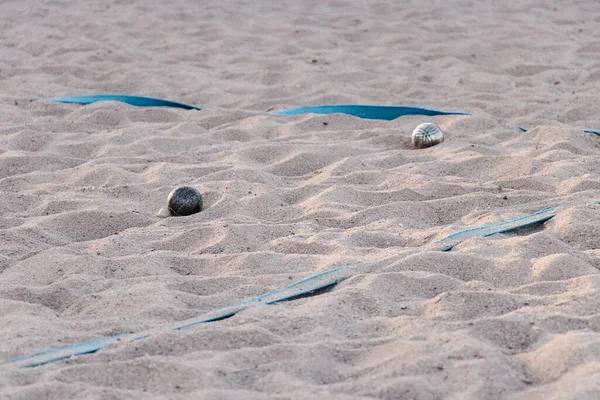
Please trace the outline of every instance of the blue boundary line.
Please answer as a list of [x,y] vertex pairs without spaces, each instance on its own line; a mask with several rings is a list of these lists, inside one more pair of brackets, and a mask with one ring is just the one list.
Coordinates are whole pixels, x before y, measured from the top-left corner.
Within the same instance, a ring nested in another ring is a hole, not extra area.
[[[348,267],[338,267],[323,272],[294,283],[281,289],[264,294],[245,301],[236,305],[220,309],[191,320],[179,322],[167,330],[176,331],[203,323],[221,320],[235,315],[247,308],[253,303],[257,303],[264,299],[269,299],[261,304],[268,305],[306,295],[325,288],[334,286],[348,277]],[[109,346],[130,341],[142,340],[150,337],[153,332],[141,333],[136,333],[97,338],[70,346],[43,351],[30,356],[21,357],[9,360],[4,364],[16,364],[24,368],[30,368],[76,356],[94,353]]]
[[[350,115],[364,119],[387,120],[393,120],[402,116],[411,115],[437,116],[444,115],[472,115],[465,112],[450,112],[421,107],[409,106],[401,106],[346,104],[326,105],[307,106],[271,111],[270,114],[292,116],[312,113],[325,115],[338,113]],[[115,94],[102,94],[98,95],[71,96],[46,98],[50,101],[85,105],[103,101],[117,101],[140,107],[173,107],[191,110],[201,110],[202,108],[192,105],[175,101],[150,97]],[[600,130],[586,129],[582,132],[595,134],[600,136]],[[522,132],[527,132],[527,128],[516,126]]]
[[407,106],[392,106],[370,105],[320,105],[318,106],[306,106],[281,110],[271,112],[270,114],[291,116],[314,113],[315,114],[333,114],[338,113],[350,115],[365,119],[393,120],[402,116],[411,115],[423,115],[427,116],[450,115],[471,115],[463,112],[448,112],[426,108]]
[[201,110],[201,108],[196,106],[174,101],[164,99],[148,97],[113,94],[107,94],[105,95],[72,96],[48,98],[47,100],[56,102],[69,103],[84,105],[102,101],[116,101],[139,107],[173,107],[191,110]]

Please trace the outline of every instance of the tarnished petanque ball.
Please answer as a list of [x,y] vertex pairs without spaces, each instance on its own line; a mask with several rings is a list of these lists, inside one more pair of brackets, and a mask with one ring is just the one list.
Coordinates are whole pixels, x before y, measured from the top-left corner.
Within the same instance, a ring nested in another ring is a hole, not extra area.
[[174,216],[185,216],[200,212],[203,206],[203,200],[199,191],[192,187],[188,186],[182,186],[173,190],[169,195],[167,200],[167,204],[170,214]]
[[444,140],[444,135],[438,126],[432,123],[423,123],[418,126],[412,133],[412,144],[417,148],[421,149],[433,146],[442,143]]

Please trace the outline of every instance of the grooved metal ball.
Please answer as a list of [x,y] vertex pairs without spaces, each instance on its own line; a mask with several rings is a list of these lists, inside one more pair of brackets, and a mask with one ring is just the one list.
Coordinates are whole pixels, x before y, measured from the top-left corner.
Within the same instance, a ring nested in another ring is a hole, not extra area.
[[438,126],[432,123],[427,122],[419,125],[415,129],[412,134],[412,144],[417,148],[421,149],[433,146],[442,143],[444,140],[444,135]]
[[171,215],[176,216],[185,216],[200,212],[203,206],[203,200],[199,191],[193,187],[187,186],[182,186],[173,190],[169,195],[167,201],[167,206]]

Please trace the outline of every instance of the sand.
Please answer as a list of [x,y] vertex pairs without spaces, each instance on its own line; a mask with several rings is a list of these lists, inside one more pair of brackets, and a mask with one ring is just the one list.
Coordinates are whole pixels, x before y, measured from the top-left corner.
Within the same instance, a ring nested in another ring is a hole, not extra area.
[[[533,0],[519,2],[421,1],[384,2],[364,1],[45,1],[21,0],[0,2],[0,362],[91,339],[166,325],[227,306],[337,266],[350,265],[359,272],[327,293],[275,305],[255,307],[230,318],[32,369],[0,364],[0,398],[5,399],[519,399],[600,399],[600,183],[600,137],[580,130],[600,128],[600,3],[594,0],[565,2]],[[275,116],[266,111],[288,107],[331,103],[399,104],[468,112],[471,116],[405,117],[392,121],[369,121],[345,115]],[[566,201],[571,205],[543,225],[486,238],[471,238],[447,253],[432,250],[431,243],[455,231],[524,215]],[[112,101],[83,106],[45,101],[46,96],[116,93],[161,97],[202,106],[203,111],[139,108]],[[190,217],[162,218],[156,216],[172,188],[191,184],[203,193],[205,210]],[[436,122],[446,134],[445,143],[425,150],[412,149],[409,136],[418,123]]]

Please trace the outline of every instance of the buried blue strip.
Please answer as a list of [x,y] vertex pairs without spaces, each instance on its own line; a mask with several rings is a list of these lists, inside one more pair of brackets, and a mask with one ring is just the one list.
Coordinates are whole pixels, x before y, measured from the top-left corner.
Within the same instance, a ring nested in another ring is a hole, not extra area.
[[156,98],[135,96],[110,94],[108,95],[97,95],[77,96],[73,96],[49,98],[50,101],[66,103],[72,103],[84,105],[102,101],[119,101],[131,105],[141,107],[172,107],[193,110],[200,110],[202,108],[179,102]]
[[493,232],[484,234],[483,236],[486,237],[502,233],[509,232],[516,229],[525,227],[527,226],[545,222],[553,218],[556,214],[550,214],[552,215],[547,215],[539,218],[537,219],[531,220],[524,223],[512,226],[507,227]]
[[[520,228],[548,221],[557,215],[559,211],[569,203],[565,202],[554,207],[538,211],[531,214],[505,221],[500,222],[493,224],[462,230],[454,233],[441,239],[437,243],[444,245],[441,251],[446,252],[450,250],[460,243],[470,238],[479,236],[486,237],[511,231]],[[600,204],[599,201],[594,204]]]
[[[327,277],[347,269],[347,267],[338,267],[312,276],[303,280],[294,283],[282,289],[264,294],[245,301],[239,304],[241,306],[247,305],[252,303],[261,301],[266,298],[275,296],[283,292],[295,289],[304,286],[302,285],[318,284],[319,280]],[[272,304],[268,300],[265,304]],[[307,290],[301,289],[302,293]]]
[[318,106],[307,106],[270,112],[273,114],[290,116],[306,114],[333,114],[337,113],[346,114],[357,117],[366,119],[393,120],[402,116],[411,115],[423,115],[427,116],[450,115],[469,115],[468,113],[460,112],[449,112],[425,108],[405,106],[389,106],[367,105],[322,105]]
[[585,133],[590,133],[600,136],[600,130],[584,130]]
[[227,307],[212,313],[208,316],[206,315],[194,320],[188,320],[184,324],[176,326],[171,330],[179,330],[191,326],[203,323],[215,321],[228,318],[249,307],[253,304],[260,303],[268,305],[305,295],[335,285],[348,277],[348,267],[338,267],[312,276],[303,280],[294,283],[284,288],[261,295],[244,301],[235,306]]
[[[176,331],[199,324],[220,320],[232,316],[256,303],[263,304],[272,304],[310,294],[325,288],[333,286],[349,277],[350,272],[348,267],[340,267],[332,269],[297,282],[282,289],[264,294],[245,301],[235,306],[227,307],[191,320],[180,322],[169,330]],[[7,362],[25,368],[34,367],[80,355],[93,353],[104,348],[121,343],[146,339],[151,337],[151,333],[139,333],[101,338],[62,348],[45,351],[31,356],[14,359]],[[488,236],[509,231],[526,226],[547,221],[557,215],[558,210],[567,203],[563,203],[559,206],[542,210],[528,215],[489,225],[463,230],[450,235],[440,241],[445,246],[441,251],[448,251],[461,242],[474,236]]]
[[122,335],[95,339],[70,346],[61,348],[47,350],[30,356],[13,359],[6,362],[8,364],[23,363],[22,367],[29,368],[34,367],[80,355],[93,353],[108,346],[113,341],[118,340]]
[[[333,114],[338,113],[345,114],[365,119],[386,120],[393,120],[403,116],[412,115],[437,116],[444,115],[470,115],[469,113],[461,112],[450,112],[421,107],[403,106],[359,105],[320,105],[316,106],[304,106],[295,108],[273,111],[270,114],[292,116],[306,114]],[[150,97],[113,94],[99,95],[69,96],[48,98],[49,101],[86,105],[102,101],[118,101],[131,105],[141,107],[169,107],[180,108],[190,110],[200,110],[203,108],[192,105],[175,101]],[[586,130],[582,132],[595,134],[600,136],[600,130]],[[520,126],[516,126],[520,131],[527,132],[528,130]]]
[[309,295],[315,292],[326,289],[335,285],[340,282],[338,280],[337,282],[325,283],[315,286],[311,287],[310,290],[304,290],[300,292],[296,293],[289,293],[288,295],[275,299],[266,302],[265,304],[271,305],[276,303],[285,301],[304,296]]
[[[277,298],[263,302],[263,304],[273,304],[303,296],[334,286],[341,282],[344,279],[340,279],[332,282],[327,282],[311,286],[310,289],[302,289],[304,290],[289,293]],[[223,312],[211,317],[205,319],[201,319],[171,328],[171,330],[177,331],[192,326],[220,320],[232,317],[248,307],[238,308],[238,309],[233,308],[230,312],[223,310]],[[240,304],[251,304],[252,302],[248,301]],[[267,297],[269,296],[261,296],[261,298]],[[253,300],[257,302],[261,300]]]
[[[593,130],[585,129],[581,132],[594,134],[600,136],[600,130]],[[528,130],[522,127],[518,126],[516,127],[523,132],[527,132]]]
[[[450,112],[421,107],[403,106],[359,105],[320,105],[318,106],[304,106],[295,108],[273,111],[270,114],[292,116],[306,114],[322,114],[326,115],[338,113],[345,114],[365,119],[386,120],[393,120],[403,116],[412,115],[437,116],[444,115],[470,115],[469,113],[461,112]],[[200,110],[203,108],[188,104],[164,99],[140,96],[136,96],[113,94],[101,95],[70,96],[49,98],[47,100],[56,102],[71,103],[85,105],[103,101],[118,101],[131,105],[141,107],[172,107],[190,110]],[[595,134],[600,136],[600,130],[583,130],[583,132]],[[528,132],[526,128],[516,126],[521,132]]]
[[204,323],[212,322],[222,320],[233,316],[237,314],[240,310],[234,310],[236,311],[225,312],[209,318],[195,320],[184,324],[173,327],[171,330],[176,331],[193,326]]
[[557,215],[557,209],[565,205],[565,202],[558,206],[538,211],[531,214],[498,223],[462,230],[454,233],[438,241],[445,246],[442,251],[449,251],[460,243],[470,238],[479,236],[486,237],[501,233],[508,232],[520,228],[535,224],[542,223],[551,219]]
[[[365,119],[384,120],[393,120],[403,116],[414,115],[434,116],[453,115],[472,115],[465,112],[444,111],[427,108],[408,106],[393,106],[371,105],[330,105],[304,106],[295,108],[273,111],[270,114],[291,116],[307,114],[321,114],[326,115],[339,113],[353,116]],[[600,136],[600,130],[583,130],[583,132],[596,134]],[[522,132],[528,132],[526,128],[519,126],[515,127]]]
[[[332,269],[297,282],[282,289],[265,294],[246,301],[234,306],[223,308],[191,320],[181,321],[167,330],[176,331],[199,324],[215,321],[230,317],[249,307],[254,303],[259,304],[272,304],[309,294],[322,289],[333,286],[347,278],[349,274],[347,266]],[[29,356],[9,360],[5,363],[25,368],[40,366],[45,364],[70,358],[75,356],[94,353],[107,347],[129,342],[142,340],[151,337],[154,332],[160,332],[160,330],[152,330],[150,331],[100,338],[69,346],[45,351]]]
[[483,226],[471,228],[456,232],[440,240],[445,240],[457,237],[469,232],[485,230],[490,228],[494,228],[507,225],[516,223],[528,218],[535,217],[539,215],[554,211],[557,207],[554,207],[542,210],[541,210],[525,216],[519,217],[509,220]]

